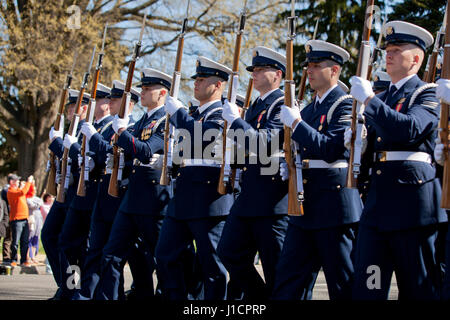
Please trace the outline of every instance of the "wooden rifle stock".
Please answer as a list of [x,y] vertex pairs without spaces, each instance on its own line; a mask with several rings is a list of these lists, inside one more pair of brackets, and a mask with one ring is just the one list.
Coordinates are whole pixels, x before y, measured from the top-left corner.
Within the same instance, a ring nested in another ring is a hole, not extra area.
[[433,51],[430,57],[430,62],[429,69],[427,75],[427,79],[426,77],[425,82],[432,83],[434,82],[436,75],[436,70],[438,55],[438,51],[434,50]]
[[[166,186],[170,184],[170,175],[168,165],[168,157],[170,138],[170,115],[166,113],[166,120],[164,130],[164,150],[162,170],[160,180],[160,185]],[[184,36],[187,19],[186,18],[183,23],[182,31],[179,37],[178,42],[177,52],[175,66],[169,95],[172,97],[177,94],[178,88],[176,87],[180,84],[176,80],[177,77],[180,77],[182,58],[184,45]]]
[[[81,110],[82,100],[84,95],[85,89],[89,80],[90,72],[95,54],[96,46],[94,46],[91,59],[87,71],[84,75],[81,86],[79,94],[77,99],[75,111],[72,117],[70,125],[68,132],[69,135],[74,136],[76,133],[77,128],[80,118],[81,114]],[[61,180],[56,200],[61,203],[65,203],[65,189],[67,169],[68,161],[68,157],[69,149],[64,148],[63,158],[62,159]]]
[[[440,126],[439,124],[440,132],[440,139],[444,146],[444,153],[445,157],[443,174],[442,183],[442,188],[441,207],[446,209],[450,209],[450,167],[449,144],[449,105],[441,102]],[[442,79],[450,79],[450,14],[447,14],[446,21],[444,21],[445,25],[445,38],[444,55],[444,59],[442,67]],[[450,1],[448,0],[447,3],[447,11],[450,6]]]
[[242,107],[240,115],[243,120],[246,112],[250,106],[251,99],[253,88],[253,78],[251,77],[248,84],[247,89],[246,95],[243,107]]
[[[68,157],[69,149],[64,147],[64,151],[62,159],[61,172],[61,180],[57,194],[56,201],[63,203],[65,202],[65,187],[67,171],[68,161]],[[75,120],[80,117],[81,106],[83,97],[85,90],[86,89],[82,86],[79,93],[77,100],[75,112],[72,118],[68,132],[72,136],[76,130],[75,124],[79,121]]]
[[[250,105],[253,88],[253,78],[251,77],[248,84],[247,89],[246,95],[243,107],[242,108],[240,114],[241,119],[245,119],[245,114],[248,109]],[[233,189],[234,188],[236,177],[237,171],[236,167],[231,170],[230,179],[230,185]]]
[[[82,163],[80,169],[80,176],[77,191],[77,195],[82,197],[86,196],[85,175],[85,169],[86,165],[85,161],[86,149],[86,136],[83,136],[81,148],[80,152],[82,159]],[[96,97],[96,93],[99,80],[100,70],[102,68],[96,68],[95,74],[93,80],[91,92],[91,101],[90,101],[87,113],[87,119],[90,119],[95,111],[92,107],[92,101],[95,101]],[[99,57],[100,62],[101,58]]]
[[[108,188],[108,194],[113,197],[119,197],[119,183],[118,179],[119,175],[120,153],[119,148],[117,145],[118,135],[114,133],[113,142],[113,166],[110,180]],[[136,59],[135,59],[130,62],[128,75],[121,101],[121,105],[119,110],[118,117],[122,119],[126,116],[129,114],[125,114],[128,106],[126,105],[127,101],[127,95],[130,94],[132,83],[133,76],[135,67]]]
[[[293,153],[291,139],[292,129],[286,125],[284,128],[284,148],[285,158],[288,168],[289,175],[288,184],[288,215],[299,216],[304,214],[303,204],[298,194],[297,181],[297,170]],[[284,104],[291,108],[293,107],[292,103],[293,99],[290,87],[293,83],[293,38],[288,38],[286,45],[286,59],[287,63],[286,68],[285,86],[284,91],[285,95]]]
[[[363,70],[365,62],[365,49],[366,51],[370,40],[370,35],[372,24],[372,20],[374,4],[374,0],[368,0],[367,2],[365,19],[364,20],[364,29],[359,54],[358,64],[357,69],[356,76],[361,77],[365,76],[367,79],[367,74],[365,73],[369,70]],[[358,109],[357,111],[358,104],[355,98],[352,105],[352,113],[351,128],[352,132],[350,153],[348,170],[346,180],[346,188],[357,188],[357,176],[354,164],[355,152],[355,147],[357,124],[362,119],[358,119]]]
[[[223,195],[227,193],[227,187],[228,185],[232,191],[234,186],[231,183],[231,171],[226,174],[225,169],[229,164],[226,163],[226,149],[227,128],[228,124],[225,119],[222,134],[223,145],[222,146],[222,162],[220,170],[219,180],[217,189],[218,193]],[[236,38],[235,45],[232,70],[234,75],[230,80],[228,92],[228,101],[230,101],[234,90],[234,76],[239,74],[239,61],[241,44],[245,23],[246,15],[245,17],[246,3],[245,3],[243,12],[240,17],[239,28]]]
[[[99,54],[95,73],[92,85],[91,92],[91,97],[87,113],[87,118],[89,123],[91,123],[95,112],[95,105],[97,86],[98,86],[100,71],[102,67],[102,62],[104,54],[104,50],[105,42],[106,38],[107,24],[106,24],[104,29],[103,36],[101,52]],[[86,136],[83,136],[81,148],[81,156],[82,160],[79,182],[77,192],[77,196],[85,196],[86,194],[85,179],[86,181],[86,171],[85,173],[86,165],[85,161],[86,151]]]
[[[136,61],[139,57],[146,20],[147,14],[144,14],[139,37],[139,41],[136,43],[131,61],[129,67],[127,78],[125,85],[124,91],[121,102],[120,108],[118,113],[118,117],[122,119],[126,116],[129,116],[126,112],[128,109],[127,103],[128,99],[127,98],[131,93],[132,82],[135,68]],[[117,145],[118,135],[114,133],[113,140],[113,166],[108,188],[108,194],[113,197],[119,197],[119,184],[118,180],[119,176],[120,154],[119,148]]]
[[[72,71],[67,77],[65,85],[61,93],[57,116],[54,125],[56,131],[60,130],[61,115],[63,115],[69,89],[70,89],[72,78]],[[58,195],[57,194],[56,175],[56,169],[57,171],[55,160],[56,162],[56,157],[54,153],[50,151],[50,167],[46,189],[48,193],[54,196]]]

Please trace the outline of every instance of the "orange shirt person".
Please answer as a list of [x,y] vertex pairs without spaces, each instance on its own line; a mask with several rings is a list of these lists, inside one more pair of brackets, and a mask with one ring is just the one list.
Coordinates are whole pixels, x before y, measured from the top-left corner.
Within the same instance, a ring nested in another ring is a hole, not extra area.
[[[28,208],[26,200],[26,196],[32,187],[33,176],[29,176],[27,181],[22,188],[19,188],[19,179],[15,180],[16,179],[10,179],[10,188],[8,189],[7,196],[8,202],[10,206],[10,221],[27,219],[29,214],[28,212]],[[20,178],[15,176],[14,178]]]
[[27,255],[29,236],[28,215],[29,217],[28,206],[26,200],[26,196],[30,189],[34,179],[33,176],[29,176],[26,183],[23,186],[19,187],[19,182],[20,178],[16,175],[12,175],[8,178],[10,186],[7,193],[7,197],[10,208],[10,223],[12,235],[11,261],[11,266],[17,266],[17,251],[19,247],[19,241],[21,250],[20,255],[22,266],[29,266],[30,264],[27,260]]

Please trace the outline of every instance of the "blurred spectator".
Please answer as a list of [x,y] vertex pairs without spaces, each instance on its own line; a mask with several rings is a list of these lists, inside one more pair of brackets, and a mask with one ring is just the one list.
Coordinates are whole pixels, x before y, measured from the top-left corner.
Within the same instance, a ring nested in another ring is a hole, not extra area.
[[29,217],[28,219],[30,236],[29,234],[29,250],[28,254],[31,262],[34,263],[39,263],[35,258],[39,251],[39,239],[40,235],[43,225],[43,218],[41,212],[41,207],[43,203],[42,199],[36,196],[33,189],[32,197],[27,197],[27,201],[29,212]]
[[[6,202],[2,199],[0,199],[0,238],[5,238],[6,236],[7,229],[9,230],[9,212]],[[8,265],[9,261],[5,261],[5,259],[3,259],[3,263]]]
[[[53,204],[54,200],[54,196],[51,195],[47,193],[46,192],[43,196],[43,204],[41,207],[41,212],[43,220],[43,224],[44,223],[50,209]],[[46,257],[45,261],[46,267],[46,273],[48,274],[52,274],[52,270],[47,257]]]
[[10,209],[10,224],[12,235],[11,266],[17,266],[17,251],[19,247],[19,241],[20,243],[20,261],[22,266],[31,266],[27,259],[28,244],[29,232],[28,217],[29,215],[26,196],[30,189],[33,181],[33,176],[29,176],[27,180],[20,189],[19,186],[19,179],[21,178],[16,175],[12,175],[9,180],[10,186],[7,193],[7,197]]
[[43,204],[41,207],[41,212],[43,219],[44,222],[46,218],[54,201],[54,196],[50,195],[52,194],[45,193],[43,196]]
[[7,180],[7,184],[1,191],[1,199],[5,201],[7,208],[7,215],[3,217],[3,222],[0,222],[1,223],[5,226],[5,234],[2,241],[2,246],[3,264],[10,264],[11,260],[11,249],[12,235],[9,220],[9,207],[7,197],[7,191],[9,188],[9,184],[10,178],[13,174],[8,174]]

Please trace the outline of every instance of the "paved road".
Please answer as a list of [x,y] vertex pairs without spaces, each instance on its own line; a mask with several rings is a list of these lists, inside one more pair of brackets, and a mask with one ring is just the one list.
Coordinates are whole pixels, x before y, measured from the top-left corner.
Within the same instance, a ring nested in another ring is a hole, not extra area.
[[[0,300],[46,300],[53,296],[56,290],[56,286],[54,281],[53,276],[45,273],[45,267],[43,263],[45,256],[41,257],[38,256],[39,265],[27,268],[15,267],[12,276],[0,275]],[[326,283],[323,272],[320,272],[314,288],[313,295],[313,300],[329,300]],[[124,272],[125,280],[125,290],[129,290],[132,280],[130,270],[127,265]],[[393,277],[389,299],[397,299],[398,293],[395,277]],[[261,266],[257,265],[258,272],[261,272]]]

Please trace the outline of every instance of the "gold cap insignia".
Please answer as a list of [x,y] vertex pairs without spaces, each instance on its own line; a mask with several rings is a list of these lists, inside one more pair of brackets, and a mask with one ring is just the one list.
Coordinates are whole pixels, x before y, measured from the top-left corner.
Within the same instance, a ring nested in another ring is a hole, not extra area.
[[394,32],[394,30],[392,26],[389,26],[386,30],[386,34],[389,35],[393,34]]
[[199,67],[201,64],[199,60],[197,60],[196,65],[196,67]]
[[310,45],[306,45],[305,48],[306,53],[309,53],[311,50],[311,46]]
[[379,77],[377,76],[375,76],[374,79],[374,81],[379,81]]
[[258,55],[258,51],[254,51],[253,53],[253,57],[259,56]]

